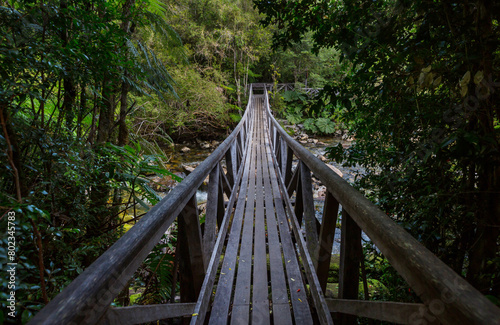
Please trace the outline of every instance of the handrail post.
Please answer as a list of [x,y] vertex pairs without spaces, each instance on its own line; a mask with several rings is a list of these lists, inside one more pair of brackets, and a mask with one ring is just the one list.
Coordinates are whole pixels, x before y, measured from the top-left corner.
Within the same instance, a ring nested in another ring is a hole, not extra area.
[[308,167],[302,161],[298,164],[301,169],[300,173],[302,196],[304,223],[305,232],[307,247],[315,268],[317,268],[318,256],[318,236],[317,219],[315,215],[314,208],[314,201],[313,197],[312,186],[311,173]]
[[[342,213],[341,242],[339,280],[338,299],[358,299],[359,281],[359,268],[362,254],[361,239],[361,230],[356,223],[347,212],[343,208]],[[356,316],[343,314],[341,317],[341,324],[356,324]]]
[[180,243],[179,247],[181,256],[179,265],[180,279],[180,286],[181,302],[191,302],[196,301],[202,286],[205,274],[205,260],[202,245],[202,237],[197,208],[196,194],[194,194],[182,211],[178,219],[178,239]]
[[233,163],[232,158],[232,145],[227,151],[225,154],[225,158],[227,173],[227,175],[226,175],[230,185],[232,188],[234,185],[234,175],[235,175]]
[[207,199],[206,210],[205,225],[203,237],[204,262],[207,266],[215,243],[216,237],[216,224],[218,220],[218,214],[221,179],[219,173],[220,173],[219,164],[217,164],[212,170],[209,175],[209,180],[207,192]]
[[319,247],[317,273],[318,279],[320,283],[322,291],[326,293],[326,286],[328,278],[328,272],[330,267],[330,263],[333,244],[334,239],[339,207],[339,203],[331,193],[327,190],[323,211],[323,216],[321,224],[319,239]]

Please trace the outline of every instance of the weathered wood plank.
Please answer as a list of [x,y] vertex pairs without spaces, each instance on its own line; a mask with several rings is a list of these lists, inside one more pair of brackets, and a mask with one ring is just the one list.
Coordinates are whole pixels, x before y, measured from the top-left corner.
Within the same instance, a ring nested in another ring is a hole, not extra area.
[[[311,259],[307,252],[306,244],[302,235],[300,225],[294,213],[292,205],[289,196],[285,195],[281,198],[284,200],[285,206],[288,216],[288,220],[290,221],[293,232],[296,239],[303,263],[304,269],[310,286],[310,290],[317,313],[321,324],[333,324],[333,322],[325,300]],[[281,177],[277,177],[278,182],[281,189],[282,193],[286,193],[285,185]],[[267,105],[268,115],[270,115],[269,108]],[[273,119],[273,125],[277,124]]]
[[196,303],[176,303],[174,304],[144,305],[145,306],[134,306],[115,308],[109,308],[101,324],[120,325],[126,325],[141,324],[150,322],[154,322],[158,320],[187,316],[191,316],[195,307]]
[[[312,324],[313,321],[306,294],[299,263],[297,259],[294,246],[292,242],[291,236],[286,214],[283,206],[283,202],[277,179],[277,173],[274,167],[270,172],[270,177],[275,205],[275,209],[277,216],[279,230],[282,246],[287,279],[290,293],[290,299],[292,303],[294,319],[296,324]],[[268,157],[268,161],[273,161],[271,150],[268,143],[266,147]]]
[[[394,302],[374,301],[352,300],[342,299],[326,299],[330,312],[339,312],[384,321],[400,324],[414,324],[418,319],[417,315],[420,315],[421,311],[426,309],[425,304],[415,303],[406,303]],[[425,324],[430,324],[427,320]]]
[[262,111],[258,110],[258,133],[256,134],[257,140],[257,152],[256,190],[255,223],[254,258],[253,283],[252,308],[252,321],[254,324],[257,318],[260,324],[269,324],[268,278],[267,273],[266,244],[265,221],[263,190],[263,160],[262,149],[265,144],[263,140],[264,135],[263,124]]
[[193,195],[189,202],[182,211],[178,220],[178,239],[180,243],[179,247],[181,256],[179,265],[180,277],[180,286],[181,302],[191,302],[196,301],[202,286],[206,268],[204,262],[205,261],[202,244],[203,244],[197,209],[196,195]]
[[[243,188],[247,188],[246,187],[248,177],[249,169],[243,168],[239,170],[235,180],[236,184],[229,199],[229,203],[224,215],[223,221],[220,228],[215,246],[207,269],[207,273],[197,302],[193,314],[191,321],[191,325],[199,325],[204,324],[206,314],[212,294],[212,290],[215,280],[217,271],[220,261],[220,256],[222,252],[228,231],[230,219],[233,214],[233,208],[238,200],[244,201],[244,197],[238,196],[238,190],[240,183]],[[250,161],[250,150],[246,150],[244,158],[247,165]],[[249,141],[251,141],[252,136],[252,132],[250,132]],[[237,208],[235,210],[235,214],[240,213]],[[253,122],[250,126],[251,131],[253,128]],[[240,209],[244,208],[240,203]]]
[[270,277],[272,293],[272,302],[273,320],[275,325],[280,324],[287,325],[292,323],[292,319],[291,310],[288,297],[286,277],[283,263],[283,259],[277,225],[273,194],[271,184],[270,173],[274,172],[273,164],[266,152],[265,160],[263,171],[265,206],[268,234],[270,273]]
[[[237,255],[239,246],[241,230],[242,230],[242,222],[245,206],[246,196],[248,185],[248,179],[250,168],[244,168],[244,174],[232,223],[231,229],[218,283],[210,318],[210,323],[217,324],[226,324],[232,295]],[[252,153],[250,152],[247,157],[247,164],[250,163]]]
[[231,324],[248,324],[250,317],[250,296],[252,273],[252,265],[253,231],[254,226],[253,224],[255,197],[255,172],[256,159],[253,153],[256,151],[257,143],[252,143],[252,152],[251,163],[249,167],[249,175],[246,206],[243,219],[243,228],[241,238],[241,246],[239,256],[234,294],[232,314],[231,317]]
[[338,201],[327,190],[324,207],[319,239],[319,244],[318,263],[316,268],[318,279],[320,283],[322,291],[325,292],[330,264],[332,250],[335,234],[335,230],[337,221],[339,205]]

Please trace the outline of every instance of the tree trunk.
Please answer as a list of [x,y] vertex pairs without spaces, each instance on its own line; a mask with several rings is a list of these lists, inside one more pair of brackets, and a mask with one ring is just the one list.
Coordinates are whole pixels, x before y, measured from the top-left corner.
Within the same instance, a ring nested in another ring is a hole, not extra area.
[[[478,208],[476,213],[477,225],[475,236],[475,241],[469,255],[469,267],[467,275],[467,280],[483,293],[492,293],[497,295],[500,293],[491,291],[499,286],[493,286],[493,281],[498,281],[499,272],[495,260],[498,250],[497,244],[500,236],[500,148],[494,127],[495,119],[500,118],[494,114],[497,110],[498,95],[492,91],[487,94],[478,94],[479,107],[476,113],[478,120],[478,133],[481,139],[481,152],[488,155],[478,162],[478,187],[479,191]],[[477,71],[483,71],[484,76],[490,76],[494,73],[493,68],[493,54],[495,50],[490,40],[493,36],[492,9],[492,1],[477,1],[477,14],[476,18],[478,43],[482,53],[480,65],[476,67]]]
[[115,104],[114,106],[114,96],[112,88],[112,82],[106,77],[103,83],[102,100],[100,107],[99,121],[98,125],[97,134],[97,139],[96,143],[101,144],[109,140],[110,136],[110,133],[113,121]]
[[[128,111],[128,94],[130,89],[130,85],[126,81],[122,81],[120,103],[120,114],[118,124],[119,124],[118,145],[121,146],[128,144],[129,136],[128,129],[126,123],[126,118]],[[135,4],[135,0],[127,0],[123,6],[123,18],[121,26],[122,30],[126,33],[131,33],[129,29],[130,29],[130,15],[132,6]],[[122,44],[125,51],[126,49],[126,44]],[[125,76],[128,76],[128,74],[125,70]]]

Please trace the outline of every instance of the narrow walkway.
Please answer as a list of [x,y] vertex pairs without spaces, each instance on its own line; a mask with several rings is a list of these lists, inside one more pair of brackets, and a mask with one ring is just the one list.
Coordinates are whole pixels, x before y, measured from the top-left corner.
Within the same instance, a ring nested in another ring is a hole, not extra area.
[[244,163],[244,173],[230,231],[218,282],[216,286],[210,318],[210,324],[252,324],[312,324],[315,317],[312,308],[312,299],[308,299],[305,280],[291,235],[274,165],[263,110],[263,96],[254,95],[254,105],[255,110],[252,137],[248,154]]

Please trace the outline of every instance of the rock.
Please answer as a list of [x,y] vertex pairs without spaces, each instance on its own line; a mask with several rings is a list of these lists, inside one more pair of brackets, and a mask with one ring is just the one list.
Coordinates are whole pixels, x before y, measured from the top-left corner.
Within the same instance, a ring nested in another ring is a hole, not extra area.
[[317,144],[318,144],[319,140],[315,139],[312,139],[312,143]]
[[161,178],[157,176],[155,176],[150,179],[150,183],[149,184],[152,189],[157,192],[165,192],[175,187],[176,183],[177,182],[171,178],[173,177],[167,176]]
[[328,164],[326,165],[341,177],[343,177],[343,174],[339,169],[332,165]]
[[182,167],[186,173],[187,174],[189,174],[195,170],[195,168],[191,166],[183,165],[182,166]]
[[215,148],[216,147],[220,144],[220,142],[215,140],[214,139],[211,143],[211,146]]
[[321,155],[317,157],[319,158],[319,159],[324,162],[328,161],[328,160],[325,156]]
[[210,149],[210,144],[207,142],[202,142],[200,145],[201,149]]
[[183,153],[186,153],[190,151],[191,149],[187,147],[183,147],[180,151]]
[[309,138],[307,134],[304,133],[300,135],[300,140],[308,140],[308,138]]
[[326,143],[319,141],[316,143],[314,143],[318,146],[326,146]]
[[299,143],[303,144],[307,144],[308,143],[307,140],[299,140]]

